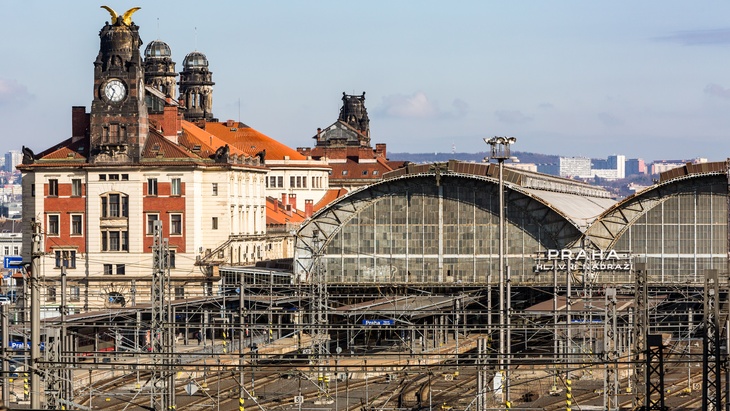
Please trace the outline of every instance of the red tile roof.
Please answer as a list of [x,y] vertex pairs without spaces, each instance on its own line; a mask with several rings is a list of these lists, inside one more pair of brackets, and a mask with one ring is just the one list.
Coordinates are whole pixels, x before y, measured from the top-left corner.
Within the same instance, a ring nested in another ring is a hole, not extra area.
[[59,149],[49,153],[42,158],[42,160],[85,160],[86,158],[80,154],[72,150],[67,147],[61,147]]
[[266,197],[266,225],[281,225],[289,223],[300,223],[306,219],[304,212],[304,210],[286,210],[278,199],[271,197]]
[[314,204],[313,209],[315,212],[323,208],[333,201],[347,194],[347,190],[343,188],[338,189],[334,189],[328,190],[321,200]]
[[[183,132],[179,139],[180,144],[186,147],[190,150],[204,158],[209,158],[214,155],[217,149],[224,146],[228,143],[210,132],[202,129],[193,123],[186,121],[182,121],[182,126]],[[229,153],[233,155],[252,157],[244,152],[229,144]]]
[[71,159],[76,160],[87,160],[89,146],[87,138],[79,138],[75,142],[73,138],[69,138],[52,147],[45,150],[35,155],[35,158],[39,160],[62,160],[66,161]]
[[299,153],[295,150],[252,128],[243,123],[230,121],[224,122],[207,122],[205,125],[205,131],[212,133],[231,146],[233,146],[252,157],[263,150],[266,150],[266,159],[283,160],[286,155],[291,160],[306,160],[306,157]]
[[360,162],[356,159],[347,157],[345,162],[328,162],[332,169],[332,173],[329,178],[331,180],[365,180],[376,181],[382,179],[383,174],[393,170],[387,162],[383,158],[378,158],[373,162]]
[[164,137],[157,132],[150,131],[144,148],[141,156],[145,159],[157,159],[155,160],[172,159],[176,160],[185,159],[190,159],[199,160],[200,156],[186,150],[181,146],[175,144]]

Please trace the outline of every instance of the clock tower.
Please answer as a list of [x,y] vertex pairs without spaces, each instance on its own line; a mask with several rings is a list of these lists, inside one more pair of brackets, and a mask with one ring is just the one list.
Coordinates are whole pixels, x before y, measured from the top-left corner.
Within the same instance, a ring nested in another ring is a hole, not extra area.
[[134,8],[119,16],[110,8],[102,6],[110,12],[112,18],[111,25],[108,21],[100,32],[100,49],[94,65],[94,98],[91,106],[90,143],[91,163],[123,163],[138,162],[148,135],[148,110],[145,102],[144,73],[140,51],[142,43],[138,31],[139,27],[131,21],[131,16],[138,8]]

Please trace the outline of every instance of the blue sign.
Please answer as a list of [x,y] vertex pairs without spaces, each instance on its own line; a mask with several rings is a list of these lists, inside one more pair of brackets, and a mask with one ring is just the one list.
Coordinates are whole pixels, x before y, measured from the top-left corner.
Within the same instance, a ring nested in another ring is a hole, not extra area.
[[370,320],[364,319],[366,320],[362,320],[362,324],[365,325],[394,325],[394,320],[390,319],[382,319]]
[[[30,350],[31,348],[30,341],[27,342],[24,348],[24,343],[21,341],[10,341],[9,345],[11,350],[21,350],[25,349]],[[40,350],[44,352],[44,342],[41,342],[40,346]]]
[[4,269],[8,269],[15,268],[15,269],[20,268],[20,265],[22,265],[23,260],[21,256],[5,256],[3,262]]

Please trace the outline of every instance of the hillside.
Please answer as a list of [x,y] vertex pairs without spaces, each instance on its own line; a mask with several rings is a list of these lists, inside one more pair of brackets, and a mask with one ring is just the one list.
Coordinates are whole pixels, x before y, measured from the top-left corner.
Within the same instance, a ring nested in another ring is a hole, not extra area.
[[[470,153],[398,153],[392,152],[388,154],[389,159],[397,161],[410,161],[416,163],[423,163],[444,162],[453,159],[468,162],[481,162],[490,154],[486,152]],[[533,163],[538,164],[557,163],[559,156],[517,151],[511,153],[522,163]]]

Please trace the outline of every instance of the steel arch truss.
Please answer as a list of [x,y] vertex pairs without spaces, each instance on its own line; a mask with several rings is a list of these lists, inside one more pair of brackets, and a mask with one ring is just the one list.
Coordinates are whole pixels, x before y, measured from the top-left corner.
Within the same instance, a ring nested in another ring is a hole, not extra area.
[[[455,173],[446,173],[441,172],[409,174],[364,187],[341,198],[314,214],[312,218],[304,223],[297,232],[294,254],[294,272],[300,281],[308,281],[312,265],[313,255],[320,255],[341,228],[365,209],[381,199],[397,194],[412,193],[420,187],[439,185],[446,185],[472,186],[479,190],[479,185],[484,185],[483,191],[488,191],[496,196],[498,191],[498,180],[490,177]],[[505,183],[506,199],[508,206],[507,219],[517,224],[517,220],[526,216],[543,234],[543,242],[552,247],[570,246],[580,239],[582,233],[578,226],[560,211],[544,200],[522,189],[518,185]],[[488,211],[499,212],[495,209]]]
[[652,187],[646,191],[631,196],[610,208],[598,219],[592,224],[586,232],[586,237],[597,247],[604,250],[612,249],[620,238],[635,222],[649,211],[663,202],[678,195],[695,191],[698,186],[716,184],[718,176],[725,176],[720,173],[706,173],[685,176],[667,181]]

